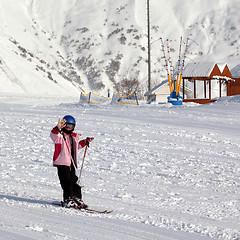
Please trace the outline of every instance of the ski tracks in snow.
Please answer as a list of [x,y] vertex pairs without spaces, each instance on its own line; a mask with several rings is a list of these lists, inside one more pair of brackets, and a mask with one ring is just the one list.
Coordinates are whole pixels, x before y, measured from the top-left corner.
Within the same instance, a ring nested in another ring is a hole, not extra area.
[[[3,102],[1,110],[0,135],[1,159],[0,164],[1,192],[0,201],[14,216],[14,209],[24,216],[25,211],[30,213],[23,220],[24,224],[18,223],[20,233],[23,226],[25,231],[36,232],[40,235],[62,239],[64,234],[68,234],[74,230],[67,226],[69,230],[63,231],[56,221],[46,219],[58,217],[61,223],[61,217],[79,219],[75,212],[68,217],[64,209],[57,209],[45,203],[46,199],[59,201],[62,197],[56,171],[52,166],[53,145],[49,137],[50,130],[57,122],[58,118],[70,113],[76,117],[77,121],[76,131],[82,134],[82,138],[89,136],[95,137],[88,150],[82,176],[84,200],[91,205],[115,210],[112,215],[97,218],[89,217],[83,220],[96,227],[104,222],[107,230],[101,230],[102,234],[128,239],[139,239],[140,235],[134,234],[142,227],[147,230],[142,235],[142,239],[155,239],[150,233],[150,227],[153,234],[159,234],[161,228],[178,230],[179,235],[177,239],[181,239],[181,233],[188,232],[199,234],[193,239],[202,239],[201,235],[222,239],[238,239],[240,235],[239,230],[240,214],[239,191],[239,158],[240,148],[239,141],[234,137],[234,131],[240,131],[230,108],[224,125],[220,116],[216,115],[211,105],[202,109],[204,117],[209,123],[205,125],[203,119],[197,116],[199,106],[176,108],[153,106],[126,107],[98,106],[82,106],[78,104],[42,105],[38,103],[26,104],[7,104]],[[11,217],[4,217],[0,226],[5,231],[10,228]],[[31,217],[35,218],[35,210],[44,220],[31,221]],[[54,234],[46,230],[48,224],[57,230]],[[166,234],[164,239],[175,239],[173,235]],[[132,236],[126,235],[128,223]],[[81,164],[83,152],[79,150],[79,160]],[[120,232],[114,224],[119,224],[123,228]],[[62,232],[62,236],[53,235],[58,231]],[[72,234],[70,239],[75,239],[76,235]],[[85,227],[87,233],[90,228]],[[107,229],[112,224],[112,229]]]

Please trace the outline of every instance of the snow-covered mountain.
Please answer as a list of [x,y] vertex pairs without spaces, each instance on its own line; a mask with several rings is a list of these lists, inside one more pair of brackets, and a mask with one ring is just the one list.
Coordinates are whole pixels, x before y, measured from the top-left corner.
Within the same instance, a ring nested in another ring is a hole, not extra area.
[[[106,96],[108,88],[112,92],[127,93],[137,90],[140,95],[147,89],[147,32],[146,1],[123,0],[119,1],[111,0],[78,0],[43,0],[39,1],[29,0],[0,0],[0,76],[1,92],[23,93],[21,92],[46,94],[77,95],[82,91],[86,92],[90,90]],[[225,62],[233,69],[239,62],[239,42],[240,34],[238,26],[240,22],[239,13],[240,8],[239,0],[197,0],[193,1],[175,0],[150,0],[152,71],[152,85],[159,83],[166,77],[159,38],[169,39],[172,59],[177,64],[180,35],[184,38],[191,37],[188,55],[188,61],[208,61]]]

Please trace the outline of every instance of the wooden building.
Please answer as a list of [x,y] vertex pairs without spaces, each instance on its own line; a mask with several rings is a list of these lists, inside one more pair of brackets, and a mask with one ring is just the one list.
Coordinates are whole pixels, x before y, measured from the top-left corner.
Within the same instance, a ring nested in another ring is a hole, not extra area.
[[[182,82],[183,86],[183,102],[194,102],[202,104],[208,103],[216,101],[219,97],[228,96],[228,89],[233,79],[228,67],[227,64],[219,64],[212,62],[200,62],[198,63],[189,63],[183,73],[183,78]],[[191,94],[185,94],[184,90],[185,86],[191,90]]]
[[229,96],[238,95],[240,94],[240,64],[236,66],[232,69],[231,68],[231,73],[234,80],[228,83],[227,91],[227,95]]

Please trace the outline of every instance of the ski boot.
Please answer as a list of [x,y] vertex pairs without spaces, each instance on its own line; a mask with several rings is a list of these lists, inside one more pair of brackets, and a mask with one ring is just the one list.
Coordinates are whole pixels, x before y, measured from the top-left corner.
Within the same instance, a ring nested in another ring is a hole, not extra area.
[[69,208],[73,208],[77,209],[78,207],[78,205],[73,199],[69,198],[71,199],[67,199],[63,202],[62,203],[62,207]]
[[88,205],[84,203],[82,199],[75,197],[73,197],[73,199],[78,206],[79,209],[87,209],[88,207]]

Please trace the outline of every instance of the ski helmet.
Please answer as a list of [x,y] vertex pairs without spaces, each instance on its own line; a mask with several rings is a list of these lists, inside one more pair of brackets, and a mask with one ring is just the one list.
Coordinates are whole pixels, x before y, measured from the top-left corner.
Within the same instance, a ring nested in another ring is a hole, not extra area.
[[67,115],[62,118],[66,120],[66,123],[68,123],[76,125],[76,123],[75,118],[70,115]]

